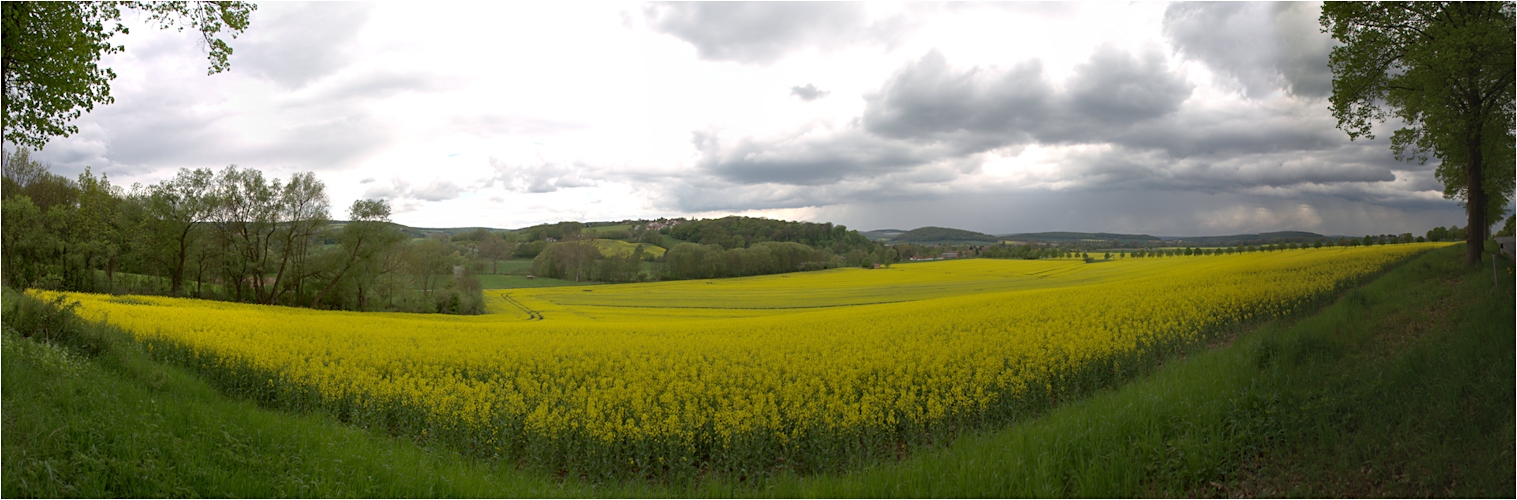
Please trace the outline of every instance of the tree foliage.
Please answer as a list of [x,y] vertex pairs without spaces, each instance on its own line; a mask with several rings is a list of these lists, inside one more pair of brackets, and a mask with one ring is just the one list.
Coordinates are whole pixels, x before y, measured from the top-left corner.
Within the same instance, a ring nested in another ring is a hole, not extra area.
[[740,248],[768,241],[799,243],[840,254],[856,249],[863,249],[866,253],[879,246],[856,231],[849,230],[844,226],[827,223],[795,222],[753,217],[730,216],[717,219],[694,220],[662,229],[669,235],[680,240],[706,245],[717,245],[725,249]]
[[122,10],[137,10],[148,14],[148,19],[162,28],[191,28],[200,32],[209,60],[208,75],[229,70],[232,48],[221,36],[225,32],[234,38],[248,27],[250,15],[257,6],[243,2],[22,2],[0,3],[3,25],[0,61],[3,65],[3,85],[4,141],[21,146],[41,149],[51,137],[72,135],[78,129],[69,122],[99,104],[111,104],[110,82],[117,75],[110,69],[99,64],[103,56],[124,51],[124,46],[111,43],[113,35],[129,33],[120,21]]
[[1334,74],[1331,107],[1339,127],[1352,138],[1374,138],[1372,126],[1394,117],[1404,125],[1392,134],[1392,148],[1398,161],[1426,162],[1430,156],[1440,159],[1435,176],[1445,184],[1445,197],[1462,200],[1468,215],[1468,259],[1477,263],[1490,221],[1498,219],[1513,194],[1514,139],[1513,102],[1517,52],[1513,42],[1517,32],[1512,2],[1386,2],[1364,3],[1331,2],[1324,5],[1320,23],[1341,44],[1332,50],[1329,63]]
[[9,286],[93,292],[159,294],[338,309],[470,313],[482,310],[481,284],[462,265],[473,249],[438,238],[411,242],[390,219],[390,206],[382,200],[357,200],[349,210],[349,221],[337,227],[329,219],[330,204],[323,182],[309,172],[295,174],[288,181],[266,178],[260,170],[239,168],[182,170],[172,179],[126,191],[87,169],[74,180],[50,173],[47,165],[33,161],[27,148],[4,153],[3,222],[0,226],[0,278]]

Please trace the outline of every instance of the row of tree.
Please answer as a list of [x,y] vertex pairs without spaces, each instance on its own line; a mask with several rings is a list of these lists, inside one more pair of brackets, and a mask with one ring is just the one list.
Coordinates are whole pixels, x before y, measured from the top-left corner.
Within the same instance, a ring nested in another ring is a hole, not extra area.
[[880,248],[869,254],[857,248],[841,255],[795,242],[762,242],[739,248],[727,248],[714,244],[680,243],[669,249],[661,258],[651,259],[640,244],[628,255],[605,255],[589,238],[551,243],[533,260],[533,273],[539,276],[579,281],[628,282],[661,279],[706,279],[817,270],[848,266],[872,267],[876,264],[887,265],[895,261],[895,249]]
[[796,222],[752,217],[730,216],[725,218],[697,220],[661,228],[659,232],[679,240],[706,245],[717,245],[724,249],[745,248],[754,244],[766,242],[790,242],[803,244],[815,248],[828,250],[835,254],[841,255],[857,249],[867,253],[877,250],[881,245],[844,226],[827,223]]
[[480,285],[464,264],[475,249],[450,243],[445,237],[410,240],[390,219],[390,205],[380,200],[357,200],[349,209],[349,221],[333,223],[324,184],[310,172],[296,174],[287,181],[266,178],[261,171],[230,166],[216,173],[208,169],[180,170],[175,177],[150,186],[114,187],[106,176],[95,177],[88,169],[74,180],[51,173],[47,165],[33,161],[26,149],[4,154],[3,181],[3,280],[7,286],[93,292],[167,294],[247,302],[336,309],[468,313],[481,310]]

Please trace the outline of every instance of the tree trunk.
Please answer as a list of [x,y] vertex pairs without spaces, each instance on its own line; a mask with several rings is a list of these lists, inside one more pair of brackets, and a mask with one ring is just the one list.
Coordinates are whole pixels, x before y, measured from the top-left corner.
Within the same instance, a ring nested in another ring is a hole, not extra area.
[[189,232],[193,226],[188,224],[181,232],[179,239],[179,250],[171,281],[171,296],[178,297],[180,294],[182,286],[182,280],[187,257],[188,244],[187,241]]
[[1480,265],[1488,225],[1486,218],[1487,199],[1482,180],[1482,135],[1477,132],[1470,136],[1467,146],[1469,150],[1469,164],[1467,170],[1467,201],[1466,205],[1468,218],[1467,233],[1467,265]]
[[359,237],[354,246],[346,262],[343,267],[325,288],[318,293],[312,303],[311,308],[317,308],[321,299],[335,287],[343,276],[349,269],[356,259],[362,244],[363,238]]

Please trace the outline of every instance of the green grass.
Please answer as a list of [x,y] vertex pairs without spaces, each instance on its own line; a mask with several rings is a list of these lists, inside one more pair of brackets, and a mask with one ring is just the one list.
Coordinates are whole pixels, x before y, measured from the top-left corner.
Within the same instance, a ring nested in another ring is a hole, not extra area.
[[497,260],[495,265],[491,270],[498,274],[519,274],[521,275],[530,274],[533,263],[533,259],[514,259],[510,260]]
[[498,275],[482,274],[476,276],[479,280],[483,289],[531,288],[582,285],[588,284],[590,282],[576,282],[572,280],[566,280],[543,277],[535,277],[530,279],[522,275],[512,275],[502,274]]
[[156,362],[119,330],[75,323],[68,332],[38,329],[40,309],[17,308],[14,294],[5,296],[3,391],[3,496],[261,496],[345,497],[560,496],[996,497],[1017,496],[1514,496],[1514,367],[1512,266],[1504,263],[1501,287],[1491,287],[1491,266],[1464,268],[1461,245],[1428,252],[1307,318],[1272,322],[1220,345],[1171,361],[1147,377],[1064,404],[1012,427],[968,434],[949,445],[915,451],[899,461],[875,464],[844,474],[770,477],[755,483],[725,476],[671,483],[597,482],[462,458],[451,451],[340,424],[326,417],[271,411],[223,395],[186,370]]
[[495,266],[499,274],[484,273],[476,275],[483,289],[532,288],[580,285],[585,283],[577,283],[573,281],[542,277],[535,277],[529,280],[526,276],[531,275],[533,259],[515,259],[511,260],[497,260]]

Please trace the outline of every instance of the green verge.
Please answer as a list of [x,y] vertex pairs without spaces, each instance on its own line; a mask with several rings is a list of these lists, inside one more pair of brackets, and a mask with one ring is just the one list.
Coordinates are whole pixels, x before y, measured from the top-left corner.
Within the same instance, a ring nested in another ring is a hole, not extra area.
[[1071,402],[1012,427],[963,435],[950,446],[920,450],[904,460],[832,475],[776,476],[743,483],[721,478],[661,483],[630,481],[592,482],[471,460],[447,449],[344,425],[322,415],[279,412],[226,396],[185,369],[155,361],[119,330],[50,316],[39,302],[7,293],[4,299],[3,402],[3,496],[504,497],[779,496],[784,497],[935,496],[1513,496],[1514,358],[1512,269],[1505,264],[1500,288],[1492,288],[1490,268],[1464,268],[1458,246],[1426,253],[1305,320],[1272,322],[1223,346],[1171,361],[1148,377]]

